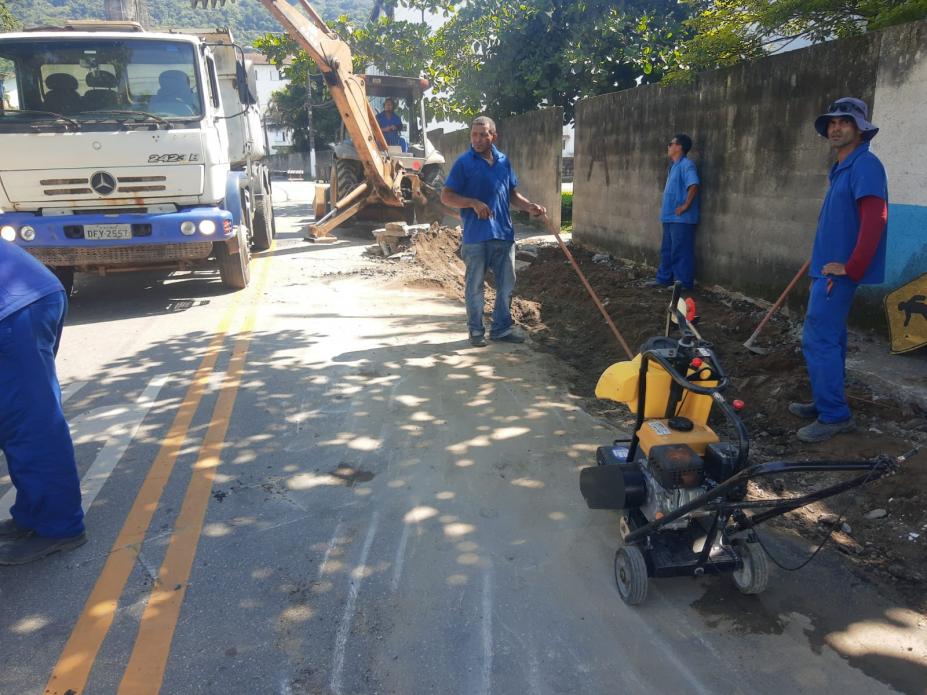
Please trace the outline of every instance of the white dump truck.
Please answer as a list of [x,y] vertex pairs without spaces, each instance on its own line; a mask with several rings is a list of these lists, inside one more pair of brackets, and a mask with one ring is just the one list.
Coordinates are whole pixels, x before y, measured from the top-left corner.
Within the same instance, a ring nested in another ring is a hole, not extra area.
[[62,28],[0,34],[0,237],[21,246],[51,268],[69,286],[75,272],[111,273],[158,268],[182,270],[217,265],[224,285],[238,290],[248,285],[250,249],[267,250],[275,233],[269,172],[261,162],[265,154],[264,138],[243,54],[226,29],[193,34],[148,32],[132,22],[70,22]]

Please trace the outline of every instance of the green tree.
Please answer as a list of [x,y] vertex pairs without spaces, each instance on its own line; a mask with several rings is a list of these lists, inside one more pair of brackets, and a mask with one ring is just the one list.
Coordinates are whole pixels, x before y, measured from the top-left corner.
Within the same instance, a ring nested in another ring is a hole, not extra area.
[[[388,74],[408,76],[421,76],[429,64],[433,39],[426,24],[394,21],[384,16],[374,23],[363,23],[343,15],[329,25],[351,47],[354,71],[358,73],[366,72],[367,66],[376,65],[379,70]],[[318,68],[305,51],[287,35],[269,34],[256,39],[255,47],[268,57],[290,84],[276,93],[273,102],[273,118],[280,124],[292,129],[294,136],[294,148],[301,152],[308,149],[308,121],[306,103],[306,84],[310,75],[319,75]],[[317,146],[339,140],[340,119],[322,79],[318,78],[312,81],[313,122]]]
[[385,16],[374,23],[360,23],[342,15],[330,26],[351,48],[355,73],[364,73],[370,65],[375,65],[379,71],[390,75],[420,77],[432,60],[433,38],[427,24],[393,20]]
[[520,0],[471,0],[456,11],[436,35],[433,45],[434,58],[430,68],[434,81],[444,94],[441,115],[465,118],[482,110],[500,117],[529,111],[542,106],[562,106],[567,123],[572,120],[574,105],[582,97],[630,88],[638,84],[658,81],[676,61],[675,51],[686,34],[683,23],[692,10],[672,0]]
[[666,81],[689,80],[697,72],[730,65],[788,49],[797,41],[814,43],[856,35],[896,24],[927,18],[927,0],[686,0],[694,10],[693,16],[685,22],[691,36],[678,53],[676,65],[667,73]]
[[[267,56],[289,83],[286,87],[274,93],[269,107],[268,120],[292,130],[294,150],[304,152],[309,150],[309,143],[307,86],[310,75],[318,75],[318,69],[305,51],[301,50],[293,40],[283,34],[266,34],[255,41],[255,47]],[[312,79],[311,99],[313,106],[313,126],[316,148],[339,139],[340,118],[321,79]]]
[[0,0],[0,31],[12,31],[18,28],[18,23],[6,4],[5,0]]

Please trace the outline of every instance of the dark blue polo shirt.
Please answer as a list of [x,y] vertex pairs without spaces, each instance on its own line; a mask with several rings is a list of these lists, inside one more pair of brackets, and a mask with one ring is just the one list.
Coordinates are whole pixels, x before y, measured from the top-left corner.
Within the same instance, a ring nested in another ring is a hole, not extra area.
[[47,295],[64,291],[61,283],[48,269],[26,251],[7,241],[0,239],[0,321]]
[[460,211],[464,225],[463,244],[477,243],[494,239],[514,241],[514,233],[509,208],[510,192],[517,187],[517,178],[508,158],[492,145],[493,164],[491,165],[471,148],[457,159],[445,181],[445,186],[457,194],[479,200],[486,204],[492,212],[492,218],[485,220],[479,219],[472,208],[465,208]]
[[385,139],[388,145],[396,146],[400,146],[401,131],[404,127],[400,117],[395,112],[390,116],[384,111],[376,115],[376,119],[381,128],[392,125],[398,127],[398,130],[383,133]]
[[[882,163],[870,150],[868,142],[863,142],[842,162],[835,163],[829,174],[830,185],[821,208],[812,254],[811,264],[809,273],[811,277],[823,277],[822,268],[828,262],[847,263],[856,245],[860,226],[858,200],[868,196],[874,196],[888,202],[887,177]],[[859,284],[878,284],[884,281],[888,230],[887,226],[867,271],[861,279]]]
[[695,163],[684,155],[671,165],[664,190],[661,212],[661,222],[697,224],[699,220],[699,203],[700,193],[696,195],[690,207],[681,215],[675,215],[675,209],[685,203],[688,193],[688,189],[693,185],[699,185],[700,183]]

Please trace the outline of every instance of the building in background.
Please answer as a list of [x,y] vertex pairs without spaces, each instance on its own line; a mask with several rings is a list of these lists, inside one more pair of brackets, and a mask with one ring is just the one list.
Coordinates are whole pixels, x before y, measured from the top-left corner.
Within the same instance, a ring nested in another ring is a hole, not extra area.
[[290,81],[282,77],[277,67],[269,62],[267,56],[256,52],[247,52],[244,57],[250,64],[250,69],[253,73],[257,92],[256,96],[269,154],[288,153],[293,143],[291,130],[268,119],[267,112],[273,93],[284,88]]

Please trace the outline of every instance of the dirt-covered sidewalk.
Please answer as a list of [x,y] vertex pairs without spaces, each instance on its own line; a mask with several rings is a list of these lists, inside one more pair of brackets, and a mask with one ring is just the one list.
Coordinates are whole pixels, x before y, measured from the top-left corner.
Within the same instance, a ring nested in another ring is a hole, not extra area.
[[[868,458],[879,454],[898,455],[927,442],[927,415],[912,388],[892,391],[891,378],[868,378],[866,374],[891,373],[893,358],[863,335],[851,343],[849,361],[864,364],[865,369],[849,371],[848,391],[858,430],[818,445],[801,444],[794,435],[801,422],[786,411],[790,400],[809,400],[810,390],[800,348],[800,324],[780,314],[767,325],[760,343],[773,349],[767,355],[756,355],[742,346],[769,307],[717,288],[697,288],[691,295],[697,303],[702,336],[713,344],[734,384],[727,395],[747,402],[742,414],[751,436],[751,461]],[[836,523],[833,542],[850,559],[856,571],[919,610],[927,612],[927,503],[927,450],[910,459],[899,474],[784,516],[777,526],[819,543]],[[604,417],[618,429],[628,430],[634,419],[624,405],[596,400],[593,389],[604,368],[626,357],[557,244],[529,242],[519,244],[519,273],[512,313],[529,332],[533,345],[562,359],[566,379],[587,410]],[[653,269],[572,246],[574,256],[632,349],[649,337],[662,334],[670,292],[643,287]],[[409,284],[431,286],[457,299],[462,298],[463,265],[458,256],[459,232],[448,227],[415,236],[406,263]],[[829,475],[807,475],[770,481],[768,489],[752,485],[751,495],[788,494],[823,485]],[[487,310],[493,297],[487,292]]]

